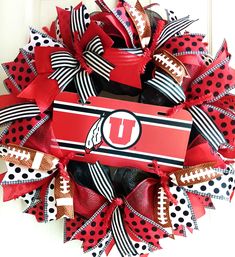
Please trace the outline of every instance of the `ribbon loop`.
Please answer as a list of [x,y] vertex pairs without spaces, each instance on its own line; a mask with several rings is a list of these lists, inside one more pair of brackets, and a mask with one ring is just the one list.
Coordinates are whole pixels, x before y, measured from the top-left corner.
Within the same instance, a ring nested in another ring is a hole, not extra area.
[[95,36],[87,45],[85,49],[85,51],[89,51],[97,54],[100,55],[104,53],[104,50],[102,42],[99,36]]
[[229,148],[230,146],[228,145],[224,136],[220,131],[215,124],[207,114],[207,113],[197,106],[189,102],[185,102],[172,108],[168,111],[168,115],[171,115],[185,108],[191,113],[193,119],[194,125],[196,128],[200,133],[208,142],[212,147],[214,149],[217,151],[220,147],[224,146]]
[[34,117],[40,114],[40,111],[38,107],[35,103],[21,103],[23,104],[13,105],[15,106],[10,106],[0,110],[0,125],[2,125],[15,120],[24,118],[33,117]]
[[155,72],[155,77],[152,79],[146,82],[149,85],[155,88],[161,92],[165,95],[171,100],[175,103],[178,104],[184,102],[186,99],[184,92],[181,86],[177,83],[171,78],[160,72],[156,71]]
[[79,9],[75,10],[74,8],[71,8],[71,30],[73,35],[76,32],[78,32],[78,38],[81,39],[87,28],[90,23],[90,19],[89,14],[85,5],[81,5]]
[[69,68],[74,69],[77,67],[78,67],[78,63],[76,59],[72,56],[72,54],[66,51],[59,51],[61,52],[52,53],[51,58],[51,64],[53,69],[56,69],[65,67]]
[[97,73],[103,77],[108,81],[109,81],[110,73],[113,69],[115,67],[108,62],[99,55],[90,51],[86,51],[82,54],[84,54],[84,59],[85,59],[87,64],[93,71]]
[[60,88],[62,92],[68,84],[72,81],[75,75],[79,72],[80,68],[80,66],[78,62],[69,52],[64,51],[62,52],[56,52],[51,55],[51,64],[53,69],[55,69],[55,72],[51,74],[48,78],[50,79],[54,79],[58,82],[59,88]]
[[227,146],[227,143],[223,135],[208,115],[202,110],[198,107],[197,106],[193,106],[187,109],[192,114],[193,120],[195,126],[201,134],[216,151],[222,146]]

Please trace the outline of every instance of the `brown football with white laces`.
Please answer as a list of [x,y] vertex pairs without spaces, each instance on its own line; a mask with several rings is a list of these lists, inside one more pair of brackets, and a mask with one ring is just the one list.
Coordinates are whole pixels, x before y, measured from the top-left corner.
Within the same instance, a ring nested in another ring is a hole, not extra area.
[[189,77],[189,74],[186,68],[181,61],[168,52],[164,50],[159,51],[155,52],[154,56],[155,64],[157,68],[160,68],[164,71],[175,80],[178,84],[182,84],[184,76],[185,77]]

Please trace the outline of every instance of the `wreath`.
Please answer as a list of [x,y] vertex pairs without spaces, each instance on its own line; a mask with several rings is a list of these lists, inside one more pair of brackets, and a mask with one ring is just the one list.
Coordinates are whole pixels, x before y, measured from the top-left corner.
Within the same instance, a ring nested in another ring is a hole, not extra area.
[[84,251],[98,257],[108,255],[115,244],[121,256],[134,256],[146,254],[161,248],[161,240],[178,236],[186,236],[187,231],[198,229],[197,219],[205,214],[205,208],[213,208],[213,199],[231,200],[233,194],[235,177],[234,164],[234,138],[235,130],[234,97],[230,92],[235,86],[235,71],[229,66],[230,56],[225,40],[214,58],[209,55],[204,35],[185,31],[194,21],[187,16],[178,20],[173,11],[161,8],[157,3],[144,7],[137,1],[134,7],[123,1],[118,1],[116,8],[111,10],[103,0],[95,0],[102,11],[89,14],[84,4],[65,9],[57,8],[57,17],[50,28],[43,27],[44,33],[30,27],[30,39],[28,44],[21,49],[14,61],[2,64],[8,77],[3,82],[9,93],[0,97],[0,123],[4,128],[0,135],[0,157],[6,163],[7,172],[0,174],[0,179],[4,194],[3,200],[21,199],[28,205],[24,212],[35,216],[38,222],[48,222],[63,218],[65,222],[64,241],[80,240]]

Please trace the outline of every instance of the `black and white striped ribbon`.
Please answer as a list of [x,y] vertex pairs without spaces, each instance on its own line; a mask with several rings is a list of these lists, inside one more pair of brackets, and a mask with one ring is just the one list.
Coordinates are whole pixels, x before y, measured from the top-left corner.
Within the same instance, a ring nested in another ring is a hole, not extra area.
[[108,81],[109,81],[110,73],[113,69],[114,68],[110,63],[105,60],[100,56],[95,53],[94,53],[90,51],[86,51],[85,53],[84,51],[84,59],[85,59],[88,66],[92,68],[92,70],[98,74],[103,77]]
[[[114,211],[112,215],[111,225],[112,233],[118,249],[121,255],[121,256],[126,257],[136,256],[137,252],[130,239],[124,227],[123,221],[122,219],[121,212],[118,206],[117,206]],[[88,164],[91,175],[94,182],[98,190],[110,203],[115,199],[115,195],[111,182],[107,176],[98,161],[94,164]]]
[[166,25],[163,30],[160,36],[158,41],[157,48],[160,48],[167,40],[181,31],[189,26],[196,21],[194,20],[189,20],[189,16],[182,18],[171,22]]
[[73,36],[75,32],[78,32],[78,36],[79,40],[81,39],[87,28],[90,23],[90,19],[88,11],[85,5],[82,5],[79,9],[75,10],[74,8],[71,8],[71,18],[70,16],[71,24],[71,28],[72,34]]
[[37,105],[33,103],[22,103],[24,104],[20,104],[8,107],[0,110],[0,125],[19,119],[33,117],[38,116],[36,115],[40,114],[40,111]]
[[71,54],[71,53],[64,51],[60,51],[62,52],[58,52],[52,53],[51,58],[51,64],[53,69],[55,69],[55,72],[50,75],[48,79],[53,79],[57,80],[60,89],[61,89],[62,92],[66,87],[73,79],[75,75],[79,72],[81,68],[79,63],[78,62]]
[[78,93],[81,98],[81,102],[84,103],[86,103],[86,100],[91,96],[95,96],[97,95],[94,89],[93,83],[89,75],[86,71],[81,71],[75,75],[74,80],[75,86]]
[[120,50],[125,51],[132,54],[139,56],[142,56],[144,52],[142,49],[143,48],[120,48]]
[[174,80],[162,73],[157,71],[155,71],[155,77],[152,79],[147,81],[146,83],[151,86],[157,89],[158,90],[175,103],[178,104],[184,102],[186,99],[184,92],[181,86],[174,81]]
[[201,134],[216,151],[218,150],[220,146],[227,146],[227,143],[223,135],[219,130],[214,123],[206,113],[198,107],[197,106],[193,106],[187,109],[192,114],[193,120],[195,126]]
[[[227,143],[223,135],[219,130],[214,123],[206,113],[200,108],[196,106],[193,106],[187,109],[192,114],[194,124],[197,129],[201,134],[217,152],[220,146],[227,146]],[[184,93],[182,87],[164,74],[157,71],[155,73],[155,78],[152,79],[146,82],[149,86],[150,85],[158,90],[171,100],[176,104],[179,104],[185,102],[186,98]]]
[[89,51],[95,53],[99,55],[103,54],[104,50],[102,43],[99,37],[97,36],[95,36],[87,45],[85,49],[85,51]]
[[[71,53],[64,51],[56,52],[51,55],[51,64],[53,69],[56,71],[48,77],[48,78],[57,80],[60,90],[63,91],[69,83],[73,80],[75,81],[75,85],[79,95],[81,98],[81,102],[85,103],[88,98],[92,96],[97,96],[91,79],[89,75],[86,71],[81,69],[79,62],[73,57]],[[83,56],[87,64],[92,70],[100,75],[106,79],[109,80],[110,73],[114,66],[111,65],[100,56],[104,51],[102,43],[99,37],[95,36],[89,43],[86,47],[85,51],[83,52]]]

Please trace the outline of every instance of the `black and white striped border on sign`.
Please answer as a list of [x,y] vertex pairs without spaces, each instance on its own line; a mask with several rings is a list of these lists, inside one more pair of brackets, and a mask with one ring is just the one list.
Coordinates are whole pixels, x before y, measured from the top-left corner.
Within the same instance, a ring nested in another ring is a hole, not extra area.
[[198,107],[197,106],[193,106],[189,108],[188,109],[188,110],[191,114],[192,115],[194,124],[199,131],[202,135],[216,151],[218,150],[221,145],[227,145],[227,143],[223,135],[219,130],[214,123],[206,113]]
[[[130,150],[124,150],[120,151],[107,146],[100,146],[97,150],[93,152],[93,154],[105,156],[109,156],[115,158],[120,158],[128,160],[144,162],[146,165],[154,160],[158,161],[159,165],[163,165],[171,167],[179,168],[183,168],[184,159],[176,158],[169,156],[150,154],[152,153],[146,153]],[[68,151],[75,151],[80,153],[84,153],[85,152],[85,148],[84,143],[79,142],[75,141],[70,141],[66,140],[56,139],[56,141],[58,144],[57,148]]]
[[[120,210],[118,206],[117,206],[112,215],[111,225],[112,231],[112,233],[118,249],[122,257],[130,256],[134,256],[138,254],[130,239],[126,231],[125,230]],[[93,180],[97,188],[102,195],[111,203],[115,198],[115,194],[111,184],[111,182],[106,175],[99,162],[94,163],[96,164],[88,164],[89,169]]]
[[191,25],[191,24],[195,22],[195,20],[189,20],[189,16],[182,18],[171,22],[166,25],[161,34],[159,38],[158,45],[157,43],[157,48],[161,47],[169,38],[175,35],[179,32]]
[[186,99],[184,92],[180,85],[174,82],[174,80],[173,80],[164,74],[157,71],[155,73],[155,78],[148,81],[146,83],[150,85],[160,91],[167,97],[175,103],[178,104],[184,102]]
[[24,104],[20,104],[8,107],[1,110],[0,111],[0,125],[19,119],[23,118],[34,117],[41,113],[37,105],[33,103],[22,103]]

